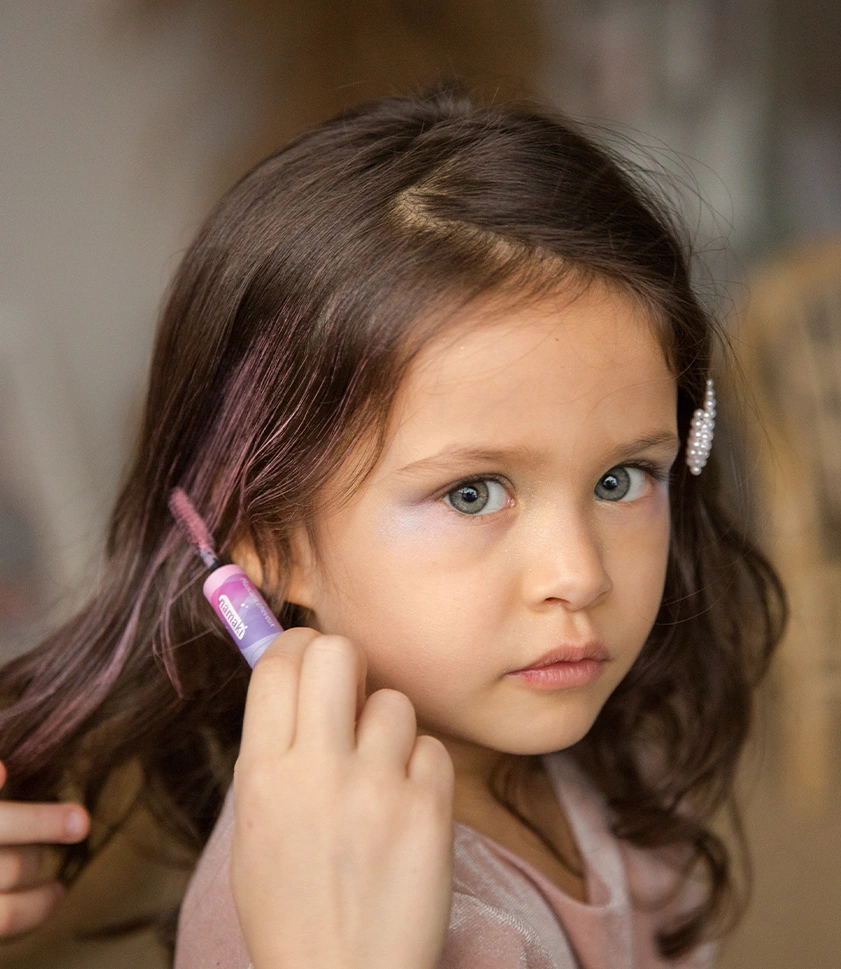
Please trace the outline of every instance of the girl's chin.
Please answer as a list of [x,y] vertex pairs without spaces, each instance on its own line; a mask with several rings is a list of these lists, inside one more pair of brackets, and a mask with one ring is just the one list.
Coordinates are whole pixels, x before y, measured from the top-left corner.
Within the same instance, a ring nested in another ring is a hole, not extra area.
[[591,729],[601,707],[588,703],[560,711],[541,710],[538,716],[533,710],[530,717],[521,710],[501,712],[495,721],[469,724],[430,725],[418,717],[418,732],[432,734],[448,745],[465,748],[477,748],[476,753],[484,751],[517,756],[533,756],[557,752],[573,746],[581,741]]
[[501,742],[493,746],[501,752],[522,756],[547,754],[563,750],[573,746],[581,741],[589,732],[595,718],[588,718],[586,723],[565,724],[562,730],[557,727],[539,731],[531,730],[521,732],[517,737],[499,738]]
[[553,731],[539,734],[527,733],[514,737],[510,736],[503,738],[495,736],[482,738],[472,737],[461,737],[461,741],[499,753],[515,756],[535,756],[558,752],[573,746],[581,741],[587,734],[591,724],[576,730]]

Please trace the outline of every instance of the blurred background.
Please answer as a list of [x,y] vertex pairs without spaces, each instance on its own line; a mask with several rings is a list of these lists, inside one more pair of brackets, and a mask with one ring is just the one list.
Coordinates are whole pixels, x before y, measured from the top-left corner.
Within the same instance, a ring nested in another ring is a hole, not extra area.
[[[96,575],[104,525],[126,463],[141,404],[158,305],[181,252],[222,190],[256,161],[299,132],[350,104],[384,93],[412,91],[441,75],[457,75],[490,98],[533,97],[633,140],[666,169],[697,242],[703,284],[725,315],[747,379],[730,394],[748,413],[730,431],[732,499],[787,578],[794,611],[791,632],[763,697],[762,716],[741,779],[755,870],[754,899],[748,915],[722,952],[723,969],[822,969],[841,965],[841,823],[839,769],[841,739],[841,197],[841,4],[823,0],[64,0],[6,0],[0,8],[0,656],[13,656],[77,603]],[[68,927],[76,916],[106,922],[181,890],[182,881],[149,861],[143,896],[130,887],[131,844],[110,858],[107,878],[75,895],[49,934],[0,949],[2,966],[161,966],[164,956],[143,933],[113,945],[69,943]]]

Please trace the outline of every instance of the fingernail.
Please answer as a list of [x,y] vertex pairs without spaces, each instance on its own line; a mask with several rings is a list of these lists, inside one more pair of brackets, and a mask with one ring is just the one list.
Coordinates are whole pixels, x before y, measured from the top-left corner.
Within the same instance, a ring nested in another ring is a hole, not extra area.
[[75,841],[80,840],[85,836],[86,832],[87,824],[85,816],[79,811],[72,811],[66,816],[65,827],[67,837]]

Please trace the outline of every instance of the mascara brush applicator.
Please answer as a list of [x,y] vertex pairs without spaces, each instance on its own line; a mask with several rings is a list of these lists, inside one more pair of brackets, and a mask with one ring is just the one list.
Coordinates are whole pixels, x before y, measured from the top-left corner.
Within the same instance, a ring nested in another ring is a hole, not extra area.
[[203,584],[203,593],[248,663],[252,668],[272,640],[282,632],[282,628],[257,589],[240,566],[232,564],[222,564],[217,555],[211,533],[182,488],[175,488],[170,495],[169,508],[178,525],[188,538],[210,573]]

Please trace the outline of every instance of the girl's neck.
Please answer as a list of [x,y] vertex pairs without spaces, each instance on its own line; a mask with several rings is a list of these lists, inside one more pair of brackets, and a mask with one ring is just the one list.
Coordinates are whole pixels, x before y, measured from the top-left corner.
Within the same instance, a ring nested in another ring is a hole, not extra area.
[[457,819],[461,809],[480,810],[484,808],[491,809],[500,805],[499,792],[500,780],[509,776],[525,774],[534,763],[535,758],[497,751],[428,730],[422,730],[437,737],[446,747],[453,762],[455,773],[455,804]]
[[514,755],[479,747],[438,735],[451,755],[455,769],[454,819],[493,840],[536,867],[565,893],[582,902],[588,901],[584,863],[568,821],[538,756]]

